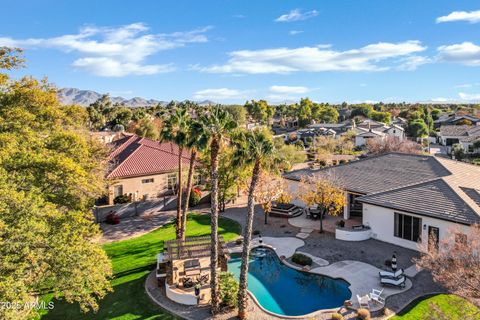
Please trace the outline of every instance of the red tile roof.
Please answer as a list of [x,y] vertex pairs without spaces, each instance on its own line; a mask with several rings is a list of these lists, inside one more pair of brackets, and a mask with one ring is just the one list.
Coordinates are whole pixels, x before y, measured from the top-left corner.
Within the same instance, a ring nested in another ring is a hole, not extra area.
[[[161,173],[172,172],[178,170],[178,159],[179,149],[177,145],[173,143],[163,143],[134,135],[125,135],[125,137],[118,139],[110,144],[113,150],[109,156],[109,160],[111,167],[106,177],[111,179],[143,176]],[[182,162],[186,168],[190,160],[190,155],[187,151],[183,151],[182,158]]]

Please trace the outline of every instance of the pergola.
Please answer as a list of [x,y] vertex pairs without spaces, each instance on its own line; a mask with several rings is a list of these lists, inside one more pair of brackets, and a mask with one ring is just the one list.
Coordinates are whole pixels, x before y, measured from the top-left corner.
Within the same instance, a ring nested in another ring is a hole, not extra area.
[[[209,277],[210,273],[211,236],[201,236],[199,237],[189,237],[184,240],[180,239],[165,241],[164,246],[163,259],[166,269],[166,280],[169,285],[179,285],[183,280],[194,279],[201,276]],[[225,242],[222,236],[219,236],[218,261],[218,267],[223,271],[227,271],[227,264],[229,256]]]
[[[211,252],[211,236],[200,236],[198,237],[189,237],[184,240],[180,239],[170,240],[164,242],[164,259],[168,261],[192,259],[196,258],[209,257]],[[223,255],[228,253],[225,242],[222,236],[218,236],[219,242],[219,255]]]

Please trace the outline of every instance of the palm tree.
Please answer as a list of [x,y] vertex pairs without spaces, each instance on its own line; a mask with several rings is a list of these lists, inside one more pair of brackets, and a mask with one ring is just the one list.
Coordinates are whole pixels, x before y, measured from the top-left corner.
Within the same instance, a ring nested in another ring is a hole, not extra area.
[[230,114],[217,105],[200,117],[199,122],[198,138],[201,145],[208,145],[210,149],[211,182],[211,266],[210,264],[211,272],[210,282],[211,294],[211,308],[212,314],[216,314],[219,310],[218,281],[218,272],[217,274],[219,246],[218,239],[218,156],[223,140],[238,126]]
[[181,222],[182,224],[181,214],[183,190],[182,191],[183,152],[187,142],[189,128],[191,119],[186,108],[181,107],[177,107],[174,113],[170,115],[166,120],[165,118],[164,126],[160,133],[160,141],[167,141],[175,143],[178,147],[178,170],[177,195],[176,239],[182,239],[182,229]]
[[237,151],[239,160],[245,165],[249,165],[253,164],[252,176],[248,192],[247,212],[246,221],[243,238],[242,263],[241,264],[239,289],[238,294],[238,317],[241,319],[246,319],[247,313],[247,284],[248,266],[254,214],[254,195],[262,170],[265,165],[273,163],[275,147],[271,135],[265,131],[259,130],[255,130],[244,134],[244,140],[238,143]]
[[190,160],[188,174],[185,200],[183,204],[181,219],[181,231],[182,239],[185,239],[186,229],[187,214],[193,181],[196,160],[198,151],[207,148],[207,142],[205,133],[203,131],[203,126],[200,122],[196,121],[191,121],[188,134],[188,138],[186,143],[186,147],[190,150]]

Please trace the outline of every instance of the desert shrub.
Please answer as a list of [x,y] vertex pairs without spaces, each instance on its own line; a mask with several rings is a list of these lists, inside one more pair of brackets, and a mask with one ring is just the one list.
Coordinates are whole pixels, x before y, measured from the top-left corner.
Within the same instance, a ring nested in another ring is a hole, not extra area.
[[305,265],[311,266],[313,261],[312,260],[311,258],[303,254],[299,253],[295,253],[292,257],[292,262],[293,262],[302,266],[307,266]]
[[369,320],[371,319],[370,315],[370,311],[367,309],[361,308],[357,310],[357,318],[361,319],[362,320]]
[[120,218],[116,213],[112,212],[106,216],[106,222],[109,224],[119,224],[120,222]]
[[342,316],[340,313],[336,312],[337,313],[333,313],[331,316],[331,319],[334,320],[344,320],[343,314]]
[[189,207],[194,207],[199,204],[202,195],[200,189],[196,188],[192,188],[189,200]]
[[124,194],[125,195],[120,195],[114,198],[114,201],[113,199],[114,204],[118,204],[129,203],[130,201],[130,197],[128,195]]
[[221,272],[219,275],[219,296],[223,307],[234,308],[237,304],[237,298],[239,287],[239,283],[231,272]]
[[320,160],[318,161],[320,166],[323,167],[325,167],[327,164],[328,163],[324,160]]

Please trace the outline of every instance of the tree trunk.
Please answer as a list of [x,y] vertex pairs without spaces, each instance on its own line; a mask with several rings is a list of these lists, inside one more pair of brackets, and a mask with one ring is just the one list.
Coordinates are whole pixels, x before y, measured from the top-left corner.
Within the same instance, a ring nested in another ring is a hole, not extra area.
[[251,183],[249,189],[248,195],[247,212],[246,223],[244,233],[242,256],[238,296],[238,317],[241,319],[246,319],[247,315],[247,288],[248,268],[248,264],[250,252],[250,248],[254,215],[254,194],[259,178],[261,166],[259,158],[257,159],[253,170]]
[[196,157],[196,150],[192,149],[190,161],[189,168],[187,183],[187,187],[185,201],[183,205],[182,211],[181,234],[181,238],[185,240],[186,226],[189,203],[193,181],[194,169]]
[[264,211],[264,216],[265,214],[264,220],[265,218],[264,224],[267,225],[268,223],[267,219],[268,217],[268,212],[266,211]]
[[211,254],[210,258],[211,262],[210,264],[211,274],[210,280],[211,296],[211,311],[214,316],[219,310],[218,283],[218,274],[217,274],[219,245],[218,240],[218,168],[219,141],[214,137],[211,143]]
[[322,208],[320,212],[320,231],[318,232],[323,233],[324,229],[323,231],[323,219],[325,212],[326,211]]
[[181,231],[181,222],[182,222],[181,218],[182,198],[183,194],[182,181],[182,170],[183,172],[182,158],[183,148],[179,147],[178,169],[178,179],[177,210],[176,232],[176,236],[177,240],[182,238]]

